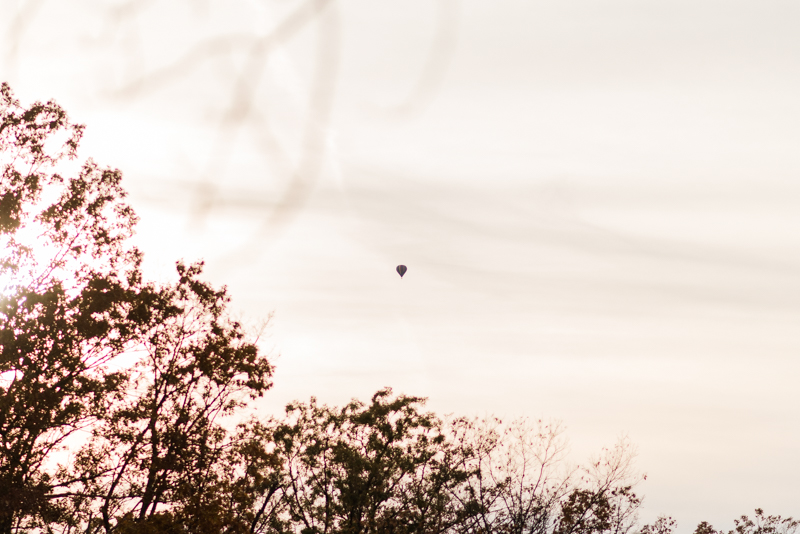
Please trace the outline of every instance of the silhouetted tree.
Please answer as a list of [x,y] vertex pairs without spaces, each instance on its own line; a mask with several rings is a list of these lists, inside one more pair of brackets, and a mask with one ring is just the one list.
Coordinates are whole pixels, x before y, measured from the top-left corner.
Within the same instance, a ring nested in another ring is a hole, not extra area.
[[255,397],[269,387],[270,365],[246,339],[239,324],[224,318],[226,294],[198,280],[200,265],[189,267],[179,264],[180,281],[174,286],[163,288],[151,309],[153,325],[136,347],[141,355],[130,368],[126,383],[126,395],[114,400],[101,424],[95,425],[92,443],[80,452],[79,457],[93,476],[90,484],[95,506],[79,508],[85,512],[90,511],[107,533],[112,531],[120,514],[129,522],[163,521],[162,512],[181,517],[187,507],[196,506],[198,497],[216,482],[216,470],[230,444],[225,430],[217,421],[220,416],[231,415],[236,408],[243,407],[246,396]]
[[632,491],[636,480],[631,470],[632,454],[629,446],[623,441],[613,448],[604,451],[601,457],[582,470],[579,481],[570,491],[566,498],[561,501],[559,513],[555,521],[554,534],[625,534],[635,526],[636,514],[642,500]]
[[[226,447],[226,433],[216,420],[242,405],[243,395],[258,396],[270,386],[271,366],[238,324],[227,317],[225,290],[216,290],[199,280],[201,265],[178,265],[178,283],[158,285],[142,280],[140,251],[126,244],[137,218],[125,203],[120,171],[100,168],[90,160],[79,166],[73,163],[83,128],[70,123],[64,110],[52,102],[22,108],[5,83],[0,88],[0,237],[2,249],[0,276],[4,286],[0,302],[0,534],[40,527],[110,532],[161,520],[189,505]],[[70,445],[74,455],[66,465],[57,469],[56,460]],[[89,443],[74,454],[79,436],[91,434]]]
[[476,473],[468,481],[465,490],[458,497],[474,512],[462,528],[463,532],[543,533],[550,531],[559,503],[569,490],[572,472],[557,472],[563,465],[565,444],[560,436],[561,427],[537,421],[533,423],[523,419],[505,425],[497,418],[474,420],[461,418],[452,421],[450,427],[454,439],[462,450],[461,458],[466,462],[465,468]]
[[368,404],[355,400],[341,408],[320,405],[316,400],[288,404],[285,417],[242,425],[235,449],[237,457],[230,464],[230,473],[239,473],[227,487],[240,488],[247,499],[229,502],[250,525],[248,532],[349,534],[354,533],[450,533],[454,534],[505,533],[624,533],[633,525],[639,500],[632,492],[631,449],[625,442],[607,452],[587,469],[564,469],[564,446],[558,426],[521,420],[506,426],[496,420],[480,421],[461,418],[444,421],[422,409],[425,399],[392,395],[390,388],[377,392]]
[[[730,530],[727,534],[794,534],[800,526],[800,521],[795,520],[791,517],[784,518],[779,515],[773,516],[766,516],[762,508],[756,508],[754,518],[750,519],[747,515],[743,515],[739,518],[734,520],[734,529]],[[707,522],[703,521],[695,529],[694,534],[724,534],[724,531],[718,531],[712,525]]]
[[125,350],[135,331],[129,316],[139,311],[140,256],[135,249],[124,249],[123,242],[131,233],[136,217],[124,202],[119,173],[88,162],[71,178],[63,178],[55,169],[66,160],[74,158],[83,127],[70,124],[64,111],[52,101],[22,109],[5,83],[0,88],[0,157],[3,165],[0,186],[0,238],[3,250],[0,271],[4,286],[0,301],[0,480],[0,533],[23,527],[28,517],[57,518],[60,507],[50,499],[56,482],[47,467],[52,457],[72,434],[102,415],[108,395],[118,390],[124,374],[105,369],[110,361]]
[[527,534],[625,532],[633,526],[640,501],[632,491],[637,478],[632,471],[633,455],[629,444],[623,441],[585,468],[568,468],[565,463],[565,443],[561,438],[560,425],[522,419],[505,425],[498,419],[471,420],[458,418],[451,425],[455,440],[463,450],[461,457],[474,473],[459,496],[465,507],[473,511],[460,526],[457,532]]
[[465,483],[470,473],[461,468],[457,450],[443,432],[442,422],[434,414],[420,411],[424,399],[404,396],[392,397],[390,388],[376,392],[369,405],[355,400],[340,409],[318,404],[314,398],[308,403],[292,403],[287,408],[285,419],[249,425],[250,436],[257,432],[262,438],[262,457],[272,454],[280,467],[279,477],[262,487],[263,495],[257,509],[270,511],[261,515],[255,532],[285,532],[362,534],[375,533],[446,533],[463,519],[462,505],[453,497],[456,488]]
[[670,516],[659,516],[654,523],[645,525],[641,528],[640,533],[643,534],[672,534],[678,523]]

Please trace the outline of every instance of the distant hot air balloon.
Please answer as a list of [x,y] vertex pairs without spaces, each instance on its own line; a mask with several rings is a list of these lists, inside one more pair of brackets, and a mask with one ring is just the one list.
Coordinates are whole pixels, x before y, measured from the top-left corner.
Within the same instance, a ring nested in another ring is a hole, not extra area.
[[407,267],[404,265],[398,265],[396,268],[397,271],[401,278],[403,277],[407,270]]

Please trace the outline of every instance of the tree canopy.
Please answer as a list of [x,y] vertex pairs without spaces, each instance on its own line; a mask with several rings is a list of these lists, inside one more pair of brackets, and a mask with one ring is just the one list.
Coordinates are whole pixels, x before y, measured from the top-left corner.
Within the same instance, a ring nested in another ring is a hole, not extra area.
[[124,516],[143,520],[157,515],[162,507],[174,507],[217,456],[225,433],[217,420],[241,405],[244,397],[259,397],[269,386],[273,367],[239,323],[229,318],[227,293],[200,280],[201,264],[177,266],[177,281],[160,285],[142,279],[142,253],[129,243],[137,217],[126,203],[119,170],[98,167],[92,160],[74,164],[83,127],[70,122],[64,110],[53,102],[22,107],[5,83],[0,87],[0,237],[3,251],[0,272],[4,285],[0,306],[0,533],[58,524],[115,530]]

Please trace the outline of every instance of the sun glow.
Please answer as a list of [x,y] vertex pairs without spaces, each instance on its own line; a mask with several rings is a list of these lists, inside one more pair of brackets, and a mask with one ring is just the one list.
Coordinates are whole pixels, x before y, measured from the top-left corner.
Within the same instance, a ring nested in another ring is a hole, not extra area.
[[22,288],[34,289],[47,280],[59,279],[69,287],[69,279],[74,279],[74,259],[70,258],[69,244],[56,244],[48,235],[47,228],[37,220],[25,222],[11,234],[3,235],[0,241],[0,296],[11,296]]

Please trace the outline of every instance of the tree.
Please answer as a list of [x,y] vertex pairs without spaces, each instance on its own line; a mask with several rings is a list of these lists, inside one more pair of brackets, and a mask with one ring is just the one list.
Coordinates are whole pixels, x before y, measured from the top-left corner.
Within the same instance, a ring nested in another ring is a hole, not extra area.
[[633,452],[630,444],[623,440],[614,447],[607,450],[587,467],[567,467],[565,460],[566,445],[560,425],[522,419],[506,424],[495,418],[479,420],[457,419],[452,424],[454,438],[463,452],[459,455],[473,474],[459,495],[464,506],[472,511],[457,531],[466,533],[551,534],[566,534],[625,533],[633,527],[640,500],[632,490],[638,478],[632,471]]
[[[227,446],[227,433],[218,420],[242,406],[243,397],[261,395],[270,385],[271,365],[239,323],[228,318],[226,290],[216,290],[199,279],[202,264],[178,265],[178,282],[160,285],[144,281],[141,270],[142,252],[127,244],[137,218],[126,202],[119,170],[101,168],[90,160],[79,166],[74,163],[83,127],[70,123],[64,110],[53,102],[22,107],[6,84],[0,85],[0,237],[3,249],[0,275],[6,286],[0,300],[0,534],[39,527],[111,532],[130,525],[156,522],[188,505]],[[65,466],[57,467],[57,457],[69,449],[74,455]],[[92,437],[81,447],[76,446],[87,433]]]
[[[739,518],[734,520],[734,529],[730,530],[727,534],[794,534],[800,526],[800,521],[795,520],[791,517],[784,518],[779,515],[773,516],[766,516],[762,508],[756,508],[754,519],[750,519],[747,515],[743,515]],[[712,525],[703,520],[695,529],[695,534],[723,534],[723,531],[717,531]]]
[[246,532],[309,534],[395,533],[486,534],[626,533],[634,524],[639,501],[631,487],[637,479],[631,471],[632,449],[624,440],[586,468],[566,468],[560,426],[519,420],[505,426],[499,420],[443,419],[422,410],[425,399],[392,394],[390,388],[378,391],[368,404],[355,400],[340,408],[319,404],[313,397],[309,403],[293,402],[286,407],[286,416],[243,425],[237,440],[236,455],[229,463],[229,480],[221,494],[247,496],[237,501],[228,500],[228,509],[236,509]]
[[420,411],[425,399],[401,395],[394,398],[390,389],[383,389],[374,394],[369,404],[354,400],[340,409],[318,404],[313,397],[309,403],[292,403],[286,407],[286,419],[272,419],[263,424],[251,423],[245,431],[251,436],[260,436],[261,457],[273,456],[280,467],[279,476],[262,486],[263,495],[256,506],[261,513],[257,532],[295,532],[328,534],[413,533],[446,533],[462,520],[462,508],[454,496],[455,490],[467,480],[469,473],[461,468],[457,450],[444,434],[443,423],[434,414]]
[[635,527],[636,516],[641,500],[632,489],[639,478],[632,472],[632,461],[634,456],[630,444],[623,440],[613,448],[605,449],[599,458],[583,469],[577,482],[560,504],[560,510],[555,522],[554,534],[625,534]]
[[81,451],[75,478],[81,475],[80,469],[93,474],[90,485],[96,506],[75,508],[93,513],[84,522],[96,521],[107,532],[112,532],[120,515],[129,523],[163,522],[163,505],[167,506],[169,515],[180,515],[184,508],[191,507],[214,481],[215,467],[222,461],[226,448],[230,446],[226,430],[217,420],[244,406],[246,397],[255,398],[269,387],[270,365],[246,339],[238,323],[227,320],[224,315],[226,294],[198,280],[200,265],[188,267],[178,264],[180,279],[176,286],[163,289],[159,301],[151,303],[152,325],[136,347],[142,355],[128,371],[125,396],[114,400],[101,424],[95,426],[91,443]]
[[670,516],[659,516],[653,524],[648,524],[642,527],[640,531],[641,534],[672,534],[678,523]]
[[0,532],[8,532],[29,516],[54,517],[59,510],[48,497],[56,483],[46,468],[50,458],[71,435],[100,415],[107,394],[119,388],[121,374],[103,370],[112,358],[124,350],[132,334],[128,316],[135,306],[140,256],[135,249],[123,249],[122,242],[130,235],[136,217],[124,202],[119,173],[87,162],[73,178],[66,179],[54,171],[64,159],[74,159],[83,128],[69,123],[65,112],[53,102],[22,108],[4,83],[0,88],[0,156],[2,160],[2,182],[0,186],[0,230],[3,252],[0,272],[7,285],[0,299],[0,434],[3,446],[0,461]]
[[465,532],[542,533],[549,531],[560,500],[569,491],[570,472],[557,472],[564,460],[565,444],[561,437],[562,430],[559,425],[552,425],[539,421],[518,420],[506,425],[497,418],[475,420],[460,418],[451,422],[454,439],[462,451],[461,458],[467,463],[466,468],[474,472],[460,498],[474,512]]

